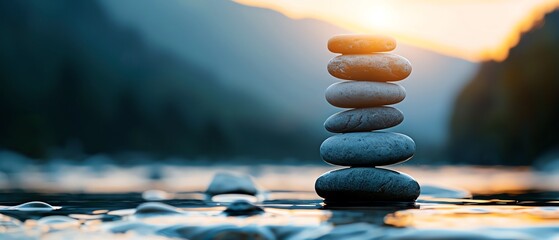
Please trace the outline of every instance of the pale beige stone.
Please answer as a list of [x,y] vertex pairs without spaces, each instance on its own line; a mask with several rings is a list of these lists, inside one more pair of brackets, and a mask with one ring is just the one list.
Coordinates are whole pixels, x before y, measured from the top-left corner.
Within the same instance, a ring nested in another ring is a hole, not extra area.
[[351,34],[343,35],[336,36],[332,38],[328,42],[328,48],[331,52],[335,53],[348,54],[361,54],[392,51],[396,48],[397,44],[395,39],[389,36],[377,35]]

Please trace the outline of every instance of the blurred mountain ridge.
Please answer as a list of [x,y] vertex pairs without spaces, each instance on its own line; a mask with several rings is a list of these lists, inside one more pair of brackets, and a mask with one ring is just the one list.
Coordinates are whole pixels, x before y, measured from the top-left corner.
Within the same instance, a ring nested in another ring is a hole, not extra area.
[[110,19],[103,7],[96,1],[79,1],[65,0],[52,2],[38,1],[0,1],[0,76],[0,148],[11,149],[33,157],[44,157],[52,154],[52,149],[75,145],[87,154],[100,152],[139,151],[162,155],[199,156],[217,156],[288,157],[294,152],[298,156],[311,158],[314,153],[312,143],[320,140],[318,134],[309,133],[292,138],[302,127],[296,123],[282,125],[277,121],[279,113],[270,110],[266,105],[255,98],[223,86],[212,71],[145,43],[142,36],[132,29],[120,26]]
[[538,165],[541,158],[550,158],[549,154],[555,153],[554,160],[559,160],[559,96],[559,10],[547,15],[537,28],[525,34],[518,45],[512,49],[508,58],[502,62],[487,62],[482,64],[478,72],[462,91],[456,100],[451,124],[450,151],[452,162],[463,163],[471,163],[485,165],[497,164],[512,165]]
[[[304,122],[307,131],[321,133],[325,139],[328,135],[321,124],[328,116],[340,110],[328,104],[324,99],[324,90],[331,84],[339,80],[329,75],[326,69],[327,62],[336,55],[327,51],[326,42],[333,36],[350,32],[319,20],[309,19],[292,19],[272,10],[241,5],[228,0],[189,1],[175,0],[162,1],[146,0],[124,0],[118,1],[102,0],[112,16],[120,23],[142,32],[148,41],[181,57],[210,68],[224,85],[254,96],[266,103],[276,112],[282,113],[281,121],[290,124],[294,122]],[[402,124],[386,131],[401,132],[412,137],[418,145],[417,162],[424,160],[435,162],[445,146],[452,103],[456,95],[477,68],[477,64],[439,54],[400,43],[395,52],[411,60],[414,69],[408,79],[397,83],[408,89],[406,99],[395,106],[404,112],[406,118]]]
[[[92,1],[85,3],[66,1],[44,3],[38,0],[24,0],[16,2],[3,2],[1,12],[4,25],[0,28],[2,51],[0,67],[7,70],[0,73],[0,114],[7,117],[0,119],[0,147],[37,157],[46,157],[77,152],[88,154],[139,151],[159,156],[206,157],[213,159],[228,159],[238,157],[249,159],[309,159],[318,164],[318,146],[329,135],[321,124],[329,115],[341,110],[329,105],[324,98],[324,89],[338,80],[328,75],[326,64],[334,55],[325,49],[328,38],[347,31],[316,20],[293,20],[271,10],[248,7],[226,0],[190,1],[176,0],[160,1],[148,0]],[[401,44],[396,51],[410,60],[414,67],[413,75],[400,83],[409,91],[406,100],[396,106],[407,115],[404,123],[390,130],[405,133],[416,140],[418,151],[415,163],[425,159],[432,162],[444,146],[452,99],[476,68],[476,64]]]

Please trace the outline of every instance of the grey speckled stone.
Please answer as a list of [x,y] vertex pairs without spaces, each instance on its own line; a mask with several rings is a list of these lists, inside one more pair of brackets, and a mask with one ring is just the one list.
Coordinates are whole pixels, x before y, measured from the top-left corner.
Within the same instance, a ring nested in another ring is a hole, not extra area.
[[348,133],[335,135],[325,140],[322,144],[320,148],[321,157],[327,162],[335,165],[348,166],[379,166],[395,164],[406,161],[414,155],[415,151],[415,144],[413,140],[407,136],[402,134],[389,132],[359,132],[355,133]]
[[356,108],[375,107],[385,105],[395,104],[402,101],[406,95],[405,89],[401,86],[393,83],[375,82],[346,81],[333,84],[327,88],[325,95],[327,101],[334,106],[344,108]]
[[403,121],[404,117],[403,113],[398,109],[391,107],[381,106],[383,107],[364,108],[347,110],[334,114],[325,121],[324,125],[327,130],[334,133],[357,132],[365,132],[393,127],[399,124]]
[[413,178],[405,174],[391,170],[379,168],[367,168],[356,167],[330,171],[320,176],[315,183],[315,189],[318,195],[330,202],[363,202],[386,201],[400,201],[402,202],[415,201],[420,193],[420,186]]

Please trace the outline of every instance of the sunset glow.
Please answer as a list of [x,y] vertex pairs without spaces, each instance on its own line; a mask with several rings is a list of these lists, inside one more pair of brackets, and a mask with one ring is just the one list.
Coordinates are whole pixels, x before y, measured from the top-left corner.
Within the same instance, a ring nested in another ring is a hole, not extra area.
[[309,18],[322,20],[354,32],[363,33],[380,33],[390,35],[397,38],[401,42],[429,49],[441,53],[474,61],[493,60],[501,61],[507,57],[509,49],[517,44],[522,33],[530,29],[537,24],[545,14],[559,7],[559,0],[404,0],[332,0],[328,1],[316,0],[234,0],[235,2],[252,6],[273,9],[294,19]]

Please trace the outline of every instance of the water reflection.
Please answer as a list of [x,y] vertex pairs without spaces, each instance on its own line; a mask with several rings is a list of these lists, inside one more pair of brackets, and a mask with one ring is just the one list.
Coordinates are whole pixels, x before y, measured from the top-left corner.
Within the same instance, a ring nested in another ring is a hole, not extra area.
[[[528,176],[535,177],[535,173],[517,169],[516,174],[504,173],[504,176],[513,178],[503,186],[471,187],[465,183],[450,187],[443,186],[457,179],[447,180],[447,173],[435,173],[421,181],[423,193],[416,203],[380,203],[364,205],[347,204],[343,205],[326,205],[312,190],[301,191],[287,183],[285,189],[274,190],[272,179],[260,174],[254,181],[263,186],[256,188],[258,192],[240,191],[233,193],[207,193],[207,187],[194,188],[189,191],[175,191],[160,183],[173,174],[162,174],[155,181],[159,184],[150,184],[145,187],[157,186],[157,190],[140,191],[132,193],[49,193],[5,190],[0,199],[0,230],[4,235],[14,238],[47,239],[77,238],[82,239],[177,239],[226,239],[233,237],[249,239],[422,239],[534,239],[551,238],[559,234],[559,193],[552,188],[542,191],[542,186],[532,190],[517,184],[509,183]],[[494,170],[467,168],[455,177],[467,182],[467,177],[490,172],[497,175],[501,170]],[[314,182],[312,174],[302,175],[286,172],[287,178],[292,176],[296,179],[283,181]],[[426,184],[432,182],[445,183],[435,186]],[[514,191],[501,191],[514,185]],[[307,171],[320,173],[324,169]],[[42,200],[24,203],[30,199]],[[243,189],[253,188],[244,184]],[[501,177],[491,176],[495,180]],[[458,172],[451,168],[450,172]]]
[[396,227],[409,227],[431,229],[471,229],[492,227],[511,228],[538,226],[559,226],[559,207],[536,207],[514,206],[455,205],[445,204],[432,204],[422,206],[421,209],[415,209],[395,212],[386,216],[385,223]]

